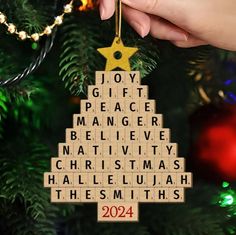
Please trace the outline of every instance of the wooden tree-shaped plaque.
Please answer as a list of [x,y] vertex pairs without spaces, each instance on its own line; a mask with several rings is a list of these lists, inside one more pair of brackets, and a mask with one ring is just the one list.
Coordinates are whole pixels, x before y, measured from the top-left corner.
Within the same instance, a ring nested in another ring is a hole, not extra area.
[[51,172],[44,174],[44,187],[51,187],[51,201],[57,203],[98,203],[98,221],[138,221],[138,203],[179,203],[184,202],[184,189],[192,186],[192,174],[185,171],[185,159],[177,157],[177,143],[170,143],[170,130],[162,127],[162,115],[155,112],[155,100],[148,100],[148,87],[141,84],[139,72],[112,71],[108,72],[96,72],[96,85],[88,86],[88,100],[81,100],[81,112],[73,116],[73,128],[66,129],[66,143],[59,143],[58,157],[51,159]]

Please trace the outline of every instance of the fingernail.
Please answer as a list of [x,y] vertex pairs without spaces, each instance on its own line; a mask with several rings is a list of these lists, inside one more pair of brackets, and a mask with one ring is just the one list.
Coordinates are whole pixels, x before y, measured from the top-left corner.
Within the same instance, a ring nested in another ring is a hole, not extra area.
[[145,29],[142,25],[135,21],[131,21],[130,24],[141,37],[145,37],[147,34],[146,30]]
[[100,7],[99,8],[101,20],[105,20],[106,19],[105,14],[105,9],[102,3],[101,5],[100,3]]
[[184,33],[176,31],[170,31],[168,34],[168,40],[181,41],[186,41],[188,40],[188,36]]

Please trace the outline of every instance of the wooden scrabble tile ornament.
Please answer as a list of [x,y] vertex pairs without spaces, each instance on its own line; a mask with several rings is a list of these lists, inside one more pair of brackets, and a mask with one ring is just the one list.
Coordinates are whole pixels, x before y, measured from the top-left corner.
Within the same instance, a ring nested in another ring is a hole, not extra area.
[[[88,99],[81,102],[81,113],[73,115],[73,127],[66,130],[66,142],[58,145],[58,158],[53,157],[51,163],[51,172],[44,173],[44,186],[51,189],[51,202],[56,203],[98,203],[98,221],[116,222],[121,221],[138,221],[139,216],[138,203],[184,203],[184,189],[192,186],[192,174],[185,171],[185,159],[177,157],[177,144],[170,142],[170,129],[163,128],[162,115],[155,113],[156,100],[149,100],[147,96],[147,87],[141,84],[140,71],[130,71],[129,58],[136,52],[138,48],[125,47],[121,39],[121,0],[116,0],[116,11],[117,33],[111,47],[97,49],[107,59],[106,70],[96,72],[95,84],[88,87]],[[110,71],[119,68],[123,71]]]

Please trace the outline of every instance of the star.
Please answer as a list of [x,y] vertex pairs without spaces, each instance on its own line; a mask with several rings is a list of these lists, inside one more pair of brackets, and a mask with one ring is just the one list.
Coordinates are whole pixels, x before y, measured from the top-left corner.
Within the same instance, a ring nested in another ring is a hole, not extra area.
[[136,51],[137,53],[138,48],[129,47],[125,47],[121,39],[117,37],[115,37],[111,47],[101,48],[97,49],[99,53],[100,53],[107,59],[105,71],[110,71],[116,68],[118,68],[122,69],[126,71],[130,71],[131,69],[129,59]]

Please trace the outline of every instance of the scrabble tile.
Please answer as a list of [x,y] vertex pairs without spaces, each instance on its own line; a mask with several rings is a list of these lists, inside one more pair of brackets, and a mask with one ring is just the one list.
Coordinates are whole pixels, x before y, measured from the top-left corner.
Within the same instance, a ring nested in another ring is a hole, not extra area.
[[152,188],[161,187],[162,185],[162,173],[147,173],[147,186],[148,188]]
[[119,113],[118,113],[116,117],[117,121],[117,127],[120,128],[127,128],[132,126],[133,124],[133,114],[129,112],[121,112]]
[[66,143],[70,144],[71,143],[77,142],[80,138],[80,129],[67,128],[66,131]]
[[81,171],[79,172],[88,173],[95,172],[96,166],[96,158],[94,157],[91,157],[87,158],[82,158],[80,159]]
[[[152,128],[147,128],[143,127],[145,128],[139,128],[139,139],[140,143],[149,143],[150,147],[151,146],[153,142],[153,146],[154,144],[160,142],[155,137],[155,130]],[[153,153],[152,149],[151,147],[149,151],[152,151]]]
[[93,203],[97,201],[96,198],[96,188],[90,187],[88,188],[82,188],[80,189],[81,195],[81,202],[92,203]]
[[185,159],[183,158],[178,157],[176,158],[169,158],[169,168],[170,172],[184,172],[185,170]]
[[154,191],[154,196],[155,202],[160,203],[161,203],[169,202],[169,188],[155,188]]
[[115,127],[113,128],[117,127],[117,116],[118,114],[116,113],[112,113],[114,114],[103,114],[102,119],[101,117],[102,121],[102,127],[105,128],[110,128]]
[[145,113],[136,113],[134,114],[133,115],[133,120],[134,126],[140,129],[144,127],[147,127],[147,114]]
[[80,173],[74,173],[74,187],[76,188],[80,188],[85,187],[83,188],[88,188],[88,175],[91,173],[85,172],[87,173],[83,173],[79,172]]
[[107,112],[110,114],[116,114],[125,112],[125,107],[124,100],[116,99],[111,99],[110,102],[110,110]]
[[125,192],[123,187],[119,187],[115,188],[111,188],[110,191],[110,199],[111,201],[120,202],[124,202],[125,200]]
[[177,157],[178,147],[179,146],[175,143],[162,143],[162,156],[165,157]]
[[111,160],[110,157],[105,157],[107,158],[102,157],[98,157],[94,160],[96,160],[96,172],[100,173],[101,172],[105,172],[103,173],[107,172],[106,173],[111,171],[110,164]]
[[147,127],[152,128],[162,128],[163,126],[163,115],[161,114],[157,114],[149,112],[149,114],[148,112],[146,117],[147,123]]
[[125,109],[124,107],[125,112],[137,113],[142,112],[144,111],[140,108],[140,102],[142,102],[141,100],[133,99],[125,99]]
[[58,157],[72,157],[73,155],[74,150],[73,145],[74,144],[60,143],[58,145]]
[[117,187],[122,187],[126,188],[127,187],[131,187],[133,182],[133,178],[132,173],[121,173],[123,174],[118,174],[118,178],[117,181],[118,183]]
[[148,86],[146,85],[140,85],[142,86],[138,85],[132,85],[133,89],[133,94],[132,98],[143,99],[148,99]]
[[115,100],[111,99],[107,98],[109,99],[97,100],[96,101],[96,115],[99,114],[97,115],[103,114],[101,115],[108,114],[109,114],[113,112],[112,107],[113,109],[112,102]]
[[88,113],[95,113],[97,109],[96,108],[97,101],[96,99],[92,100],[82,99],[81,102],[80,107],[80,111],[82,114],[87,112]]
[[160,172],[161,174],[162,172],[165,173],[170,172],[169,159],[167,158],[156,158],[154,159],[155,163],[155,172],[158,173]]
[[152,188],[139,188],[139,202],[146,203],[150,202],[148,203],[150,203],[155,201],[154,192],[155,190]]
[[125,157],[125,158],[133,156],[132,155],[132,146],[133,148],[132,144],[128,143],[122,143],[118,142],[117,147],[117,149],[119,149],[118,153],[120,154],[118,156],[122,158]]
[[110,131],[110,141],[113,142],[123,143],[126,142],[125,134],[125,130],[127,129],[124,128],[116,128],[116,130]]
[[81,169],[80,160],[80,158],[66,158],[65,161],[65,168],[66,172],[75,172]]
[[111,157],[116,157],[118,153],[117,143],[113,142],[109,143],[104,143],[100,145],[102,145],[101,154],[100,156],[106,157],[113,156]]
[[89,150],[88,152],[89,146],[87,142],[83,142],[85,143],[74,143],[73,146],[74,154],[73,152],[73,157],[85,157],[89,156]]
[[133,187],[140,187],[138,188],[142,187],[146,187],[147,183],[147,173],[133,173]]
[[117,98],[120,99],[129,99],[134,98],[133,95],[133,89],[131,83],[130,85],[118,86],[117,87]]
[[84,114],[74,114],[73,117],[73,128],[77,128],[76,129],[79,127],[83,126],[87,126],[88,122],[87,124],[87,117],[86,119],[87,114],[83,115]]
[[132,72],[128,72],[124,75],[126,76],[125,79],[125,84],[136,84],[140,85],[141,83],[140,72],[138,71],[130,71]]
[[96,71],[96,75],[95,75],[96,77],[95,82],[96,80],[96,85],[101,85],[110,84],[110,72],[100,71]]
[[147,156],[150,157],[155,157],[153,156],[157,157],[161,157],[161,144],[159,143],[147,143],[146,147],[147,151]]
[[177,175],[177,182],[176,186],[178,187],[182,187],[191,188],[193,185],[192,173],[186,172],[184,173],[176,173]]
[[116,188],[118,184],[118,178],[117,173],[113,172],[109,173],[103,173],[103,187],[108,188]]
[[63,187],[64,188],[69,187],[73,187],[74,185],[74,177],[73,173],[72,173],[66,172],[68,173],[59,173],[58,175],[59,187]]
[[178,201],[178,203],[186,201],[185,200],[184,189],[182,188],[170,188],[169,191],[169,202],[177,203]]
[[59,183],[59,173],[53,173],[49,172],[51,173],[46,172],[45,174],[44,172],[44,187],[58,187]]
[[95,188],[95,194],[96,192],[95,196],[96,194],[95,198],[95,202],[98,202],[98,204],[101,202],[110,202],[112,200],[111,195],[111,189],[106,187],[103,187],[99,188]]
[[154,129],[155,133],[155,140],[158,142],[170,142],[170,129],[168,128],[156,128]]
[[177,179],[176,175],[178,174],[175,173],[162,173],[162,186],[167,187],[176,187],[177,183]]
[[148,99],[150,100],[140,100],[140,104],[139,102],[140,108],[140,112],[154,113],[153,114],[156,112],[156,101],[154,100]]
[[91,100],[98,99],[103,97],[103,86],[99,85],[89,85],[88,88],[88,99]]
[[125,76],[125,72],[123,71],[111,71],[110,74],[110,83],[113,85],[118,85],[120,86],[121,84],[125,84],[125,80],[126,80]]
[[66,189],[64,188],[51,188],[51,203],[65,203],[66,201]]
[[125,172],[139,172],[140,162],[140,158],[134,157],[130,158],[132,157],[126,157],[124,158],[125,162]]
[[62,172],[66,170],[66,158],[60,158],[56,157],[58,158],[51,158],[51,171],[56,173],[58,172]]
[[118,158],[112,158],[114,157],[110,158],[110,166],[111,172],[124,172],[126,170],[125,165],[125,158],[120,157]]
[[114,88],[114,85],[107,84],[109,85],[103,85],[103,97],[101,98],[106,99],[117,99],[118,97],[118,90],[115,88],[117,88],[116,84]]
[[139,202],[139,196],[140,198],[139,189],[141,188],[137,187],[129,187],[131,188],[126,188],[124,189],[125,193],[125,202]]
[[142,143],[136,144],[137,143],[133,144],[133,151],[132,156],[135,156],[144,157],[148,156],[148,152],[147,145],[146,143]]
[[88,146],[88,154],[89,158],[92,157],[101,157],[103,153],[103,145],[100,141],[100,143],[92,143],[89,145]]
[[144,172],[148,173],[151,172],[155,172],[155,158],[147,158],[139,157],[139,170],[142,174]]
[[81,196],[81,192],[82,188],[81,189],[79,188],[66,188],[65,191],[65,196],[66,202],[73,203],[78,203],[82,201],[81,198],[82,200]]
[[103,173],[99,173],[95,172],[93,174],[89,173],[91,174],[88,174],[88,186],[91,187],[102,187],[103,185]]

